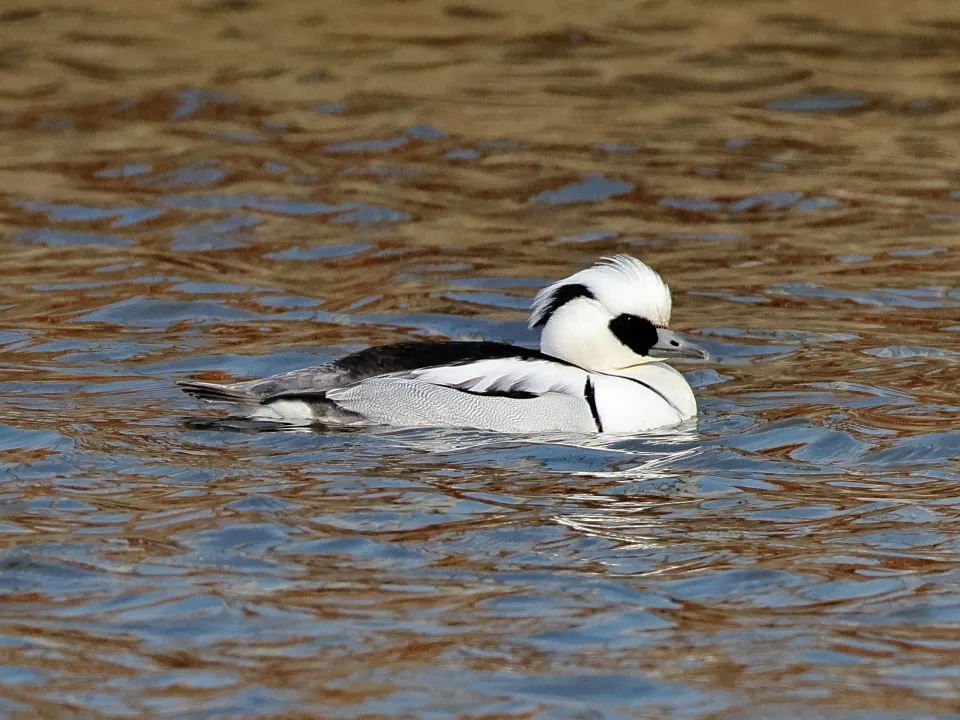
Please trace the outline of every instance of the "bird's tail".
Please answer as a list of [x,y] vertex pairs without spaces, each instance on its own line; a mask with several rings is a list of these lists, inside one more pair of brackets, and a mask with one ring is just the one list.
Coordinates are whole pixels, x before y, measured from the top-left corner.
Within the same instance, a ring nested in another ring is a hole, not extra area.
[[193,397],[210,402],[217,402],[237,404],[254,405],[260,404],[260,399],[250,393],[233,386],[207,382],[195,381],[178,381],[177,385],[182,390]]

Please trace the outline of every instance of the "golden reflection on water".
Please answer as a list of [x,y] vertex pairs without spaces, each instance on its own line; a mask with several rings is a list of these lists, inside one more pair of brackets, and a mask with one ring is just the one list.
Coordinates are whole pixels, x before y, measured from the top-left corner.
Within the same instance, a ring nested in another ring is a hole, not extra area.
[[[0,8],[0,318],[0,476],[3,480],[0,711],[15,716],[198,715],[548,717],[951,716],[958,706],[957,623],[960,292],[957,284],[959,11],[953,2],[407,2],[309,3],[242,0],[141,4],[89,0]],[[674,324],[711,344],[716,363],[689,367],[705,412],[696,430],[636,441],[540,443],[468,433],[255,433],[184,426],[194,406],[171,387],[175,378],[249,376],[316,363],[351,348],[429,335],[527,341],[524,306],[538,287],[611,252],[633,252],[664,273],[675,292]]]

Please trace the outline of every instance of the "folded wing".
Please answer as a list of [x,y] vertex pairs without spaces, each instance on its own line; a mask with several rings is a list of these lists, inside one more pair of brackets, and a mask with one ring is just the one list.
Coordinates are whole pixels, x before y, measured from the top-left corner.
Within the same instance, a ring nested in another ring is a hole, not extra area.
[[424,382],[453,388],[470,393],[507,396],[514,395],[534,397],[550,393],[558,393],[572,395],[582,398],[587,372],[577,367],[550,360],[519,358],[495,358],[454,365],[419,369],[401,375]]

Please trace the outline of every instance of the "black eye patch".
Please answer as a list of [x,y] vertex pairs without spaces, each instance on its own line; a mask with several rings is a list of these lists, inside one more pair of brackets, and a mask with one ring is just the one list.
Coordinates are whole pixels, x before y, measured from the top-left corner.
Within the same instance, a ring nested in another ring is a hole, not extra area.
[[639,355],[648,355],[650,350],[658,341],[657,327],[649,320],[639,316],[628,314],[622,314],[610,321],[609,327],[612,333],[625,345]]

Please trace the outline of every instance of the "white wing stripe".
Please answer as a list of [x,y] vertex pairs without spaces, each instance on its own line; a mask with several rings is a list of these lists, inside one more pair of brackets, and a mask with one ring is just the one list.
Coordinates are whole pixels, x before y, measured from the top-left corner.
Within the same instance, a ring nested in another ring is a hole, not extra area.
[[480,393],[523,391],[538,395],[554,392],[582,397],[582,390],[587,372],[579,368],[546,360],[524,360],[509,358],[485,360],[460,365],[437,367],[413,371],[404,376],[439,385]]

